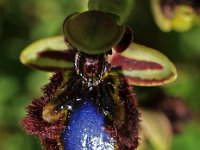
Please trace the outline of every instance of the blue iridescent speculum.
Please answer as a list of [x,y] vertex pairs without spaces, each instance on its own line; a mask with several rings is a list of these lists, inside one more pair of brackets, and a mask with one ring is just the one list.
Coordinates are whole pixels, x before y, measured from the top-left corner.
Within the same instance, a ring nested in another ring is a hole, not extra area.
[[[76,13],[70,16],[65,20],[63,25],[64,37],[67,46],[65,47],[63,39],[59,37],[40,41],[25,49],[20,58],[23,63],[31,67],[47,71],[53,71],[57,72],[51,79],[50,83],[43,88],[44,96],[38,99],[34,100],[28,108],[28,115],[22,120],[22,124],[28,133],[38,136],[47,150],[78,150],[82,149],[87,150],[133,150],[138,146],[139,112],[137,108],[136,99],[131,88],[128,83],[142,85],[158,85],[170,82],[176,78],[176,71],[174,66],[165,56],[154,50],[135,44],[131,44],[132,34],[129,28],[117,23],[118,17],[112,14],[95,10],[91,10],[79,14]],[[142,77],[140,71],[148,70],[149,75]],[[60,48],[54,47],[53,42],[60,43]],[[142,55],[148,53],[146,58]],[[123,76],[122,68],[126,75]],[[41,43],[45,45],[41,49]],[[64,68],[63,64],[69,65]],[[64,56],[71,59],[66,59],[62,56]],[[42,63],[47,61],[47,65]],[[131,71],[137,71],[133,74]],[[120,59],[120,62],[115,61]],[[70,64],[73,63],[74,67]],[[153,75],[151,74],[152,69]]]
[[94,106],[92,103],[91,99],[85,99],[84,101],[70,117],[69,119],[69,123],[65,130],[63,134],[63,144],[66,149],[74,149],[72,150],[87,149],[89,150],[98,149],[113,150],[116,142],[105,130],[104,123],[105,123],[105,119],[102,113],[99,112],[98,107]]

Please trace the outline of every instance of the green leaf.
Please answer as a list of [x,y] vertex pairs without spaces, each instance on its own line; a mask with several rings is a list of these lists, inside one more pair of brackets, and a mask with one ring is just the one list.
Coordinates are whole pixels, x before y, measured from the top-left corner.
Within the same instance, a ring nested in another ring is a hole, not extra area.
[[174,137],[173,144],[171,150],[195,150],[199,149],[200,145],[199,138],[200,140],[200,126],[199,122],[197,122],[193,121],[189,123],[184,130],[184,132],[183,133],[179,135]]
[[117,53],[117,52],[113,50],[113,54],[109,56],[108,60],[110,64],[111,64],[113,68],[120,68],[116,71],[118,71],[124,75],[129,83],[130,84],[134,85],[147,86],[153,86],[162,85],[173,81],[176,79],[177,75],[176,69],[174,65],[165,55],[158,51],[132,42],[126,50],[121,53]]
[[53,71],[64,70],[68,70],[73,68],[73,62],[75,54],[75,52],[73,48],[67,43],[64,42],[64,40],[63,36],[58,36],[56,37],[46,38],[35,42],[33,43],[23,50],[20,56],[20,61],[24,64],[30,67],[41,70],[46,71]]
[[116,15],[120,17],[119,23],[122,24],[126,21],[129,16],[131,12],[131,10],[133,6],[134,0],[89,0],[88,5],[89,9],[92,10],[98,10],[111,13]]

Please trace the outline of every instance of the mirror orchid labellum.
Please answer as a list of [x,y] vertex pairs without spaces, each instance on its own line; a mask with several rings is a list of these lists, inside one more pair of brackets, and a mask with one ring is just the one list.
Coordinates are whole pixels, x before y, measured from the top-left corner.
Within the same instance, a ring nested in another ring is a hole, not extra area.
[[161,85],[174,81],[177,75],[176,70],[172,62],[165,56],[161,53],[155,50],[132,42],[132,33],[130,28],[123,25],[118,25],[117,20],[117,16],[108,13],[95,10],[91,10],[86,12],[73,14],[66,19],[63,26],[64,36],[59,36],[40,40],[32,44],[23,50],[20,57],[22,63],[33,68],[45,71],[51,71],[56,73],[50,79],[50,83],[43,87],[44,96],[34,100],[27,108],[28,114],[21,122],[27,132],[38,137],[47,150],[78,150],[82,149],[93,150],[113,150],[117,149],[124,150],[134,150],[138,145],[138,137],[139,121],[140,114],[138,110],[134,92],[131,87],[132,85],[151,86]]

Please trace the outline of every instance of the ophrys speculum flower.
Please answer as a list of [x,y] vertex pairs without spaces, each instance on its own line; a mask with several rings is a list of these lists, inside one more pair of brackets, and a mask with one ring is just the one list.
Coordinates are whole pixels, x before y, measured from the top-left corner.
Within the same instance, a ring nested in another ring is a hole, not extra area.
[[176,77],[176,69],[166,56],[157,51],[135,43],[131,43],[132,37],[131,29],[122,24],[118,24],[118,17],[112,14],[94,10],[91,10],[86,12],[73,14],[66,19],[63,26],[64,37],[47,38],[32,44],[23,51],[21,55],[21,60],[24,64],[37,69],[57,72],[51,79],[50,83],[44,87],[44,96],[38,99],[34,100],[28,108],[28,114],[22,121],[22,123],[28,133],[38,136],[45,147],[49,150],[73,150],[86,149],[91,150],[102,149],[111,150],[118,149],[123,150],[134,149],[138,146],[139,113],[137,107],[135,95],[130,86],[135,85],[151,86],[164,84],[173,81]]
[[157,24],[162,31],[168,32],[173,30],[182,32],[190,29],[194,26],[198,24],[199,24],[200,18],[200,2],[197,0],[151,0],[152,10],[154,17],[155,20]]

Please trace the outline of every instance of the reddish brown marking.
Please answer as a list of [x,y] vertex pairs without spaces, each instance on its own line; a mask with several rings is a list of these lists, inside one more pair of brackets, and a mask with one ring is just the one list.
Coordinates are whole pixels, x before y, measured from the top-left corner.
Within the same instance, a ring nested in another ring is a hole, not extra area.
[[25,64],[28,66],[34,69],[37,69],[45,71],[59,72],[60,71],[70,71],[74,68],[70,68],[66,67],[64,68],[54,67],[44,66],[40,66],[33,64]]
[[149,69],[154,70],[161,70],[164,68],[159,64],[154,62],[148,61],[135,60],[135,59],[128,58],[118,54],[114,55],[111,61],[111,65],[115,67],[115,66],[117,67],[121,67],[121,69],[128,70],[130,69],[135,70],[145,70]]
[[73,62],[74,60],[75,55],[75,51],[73,50],[55,51],[51,50],[48,50],[40,52],[39,51],[38,56],[41,57],[48,58],[56,60],[63,60],[67,61],[66,60],[70,62],[70,61]]

